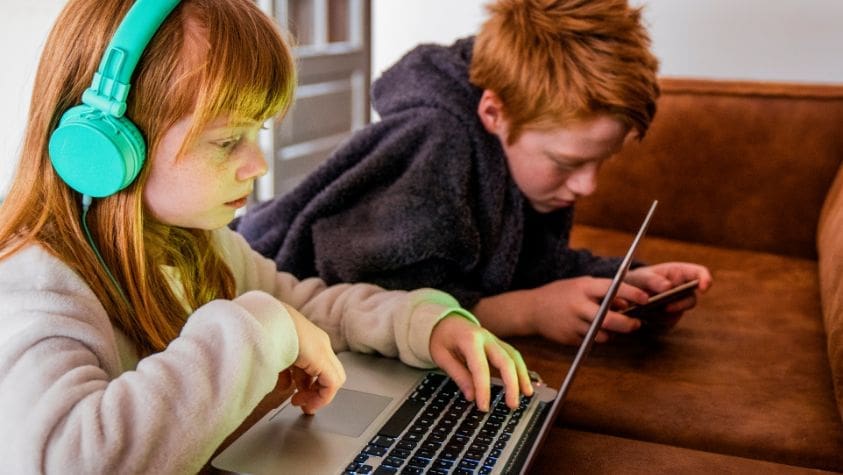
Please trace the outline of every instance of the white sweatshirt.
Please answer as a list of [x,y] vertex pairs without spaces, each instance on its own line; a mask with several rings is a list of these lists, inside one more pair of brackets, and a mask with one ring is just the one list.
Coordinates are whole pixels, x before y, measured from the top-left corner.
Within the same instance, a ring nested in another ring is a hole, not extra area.
[[164,351],[139,360],[132,344],[112,323],[88,285],[70,268],[39,246],[32,245],[0,262],[0,473],[194,473],[200,469],[227,435],[232,432],[274,386],[279,373],[295,361],[298,349],[294,324],[279,299],[295,307],[328,333],[335,351],[352,350],[400,357],[407,364],[424,367],[432,365],[428,344],[432,329],[447,308],[459,306],[451,296],[428,288],[411,292],[387,291],[365,284],[327,286],[319,279],[298,280],[290,274],[276,272],[275,264],[254,252],[242,238],[226,228],[215,232],[215,237],[236,279],[237,298],[212,301],[193,312],[179,335]]

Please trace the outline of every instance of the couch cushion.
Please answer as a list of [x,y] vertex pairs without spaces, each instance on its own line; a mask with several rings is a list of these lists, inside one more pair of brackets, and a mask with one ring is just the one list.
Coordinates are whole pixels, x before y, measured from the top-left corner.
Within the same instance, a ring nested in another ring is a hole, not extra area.
[[[708,264],[714,275],[714,286],[672,331],[655,338],[627,337],[594,347],[572,387],[558,423],[568,428],[798,466],[843,471],[843,427],[834,397],[821,314],[816,261],[683,243],[648,236],[641,244],[637,257],[648,262],[679,260]],[[557,388],[567,365],[552,362],[570,360],[576,350],[533,338],[512,340],[522,350],[529,365]],[[590,248],[602,255],[621,255],[632,239],[629,234],[578,225],[573,234],[573,245]]]
[[837,400],[838,408],[843,417],[843,168],[841,168],[825,203],[819,223],[817,244],[819,259],[819,276],[825,326],[828,342],[828,354],[831,365]]
[[611,436],[555,427],[551,431],[546,442],[534,463],[532,473],[553,473],[598,474],[614,473],[628,475],[640,474],[647,475],[660,473],[675,474],[742,474],[751,473],[782,474],[831,473],[762,461],[693,450]]

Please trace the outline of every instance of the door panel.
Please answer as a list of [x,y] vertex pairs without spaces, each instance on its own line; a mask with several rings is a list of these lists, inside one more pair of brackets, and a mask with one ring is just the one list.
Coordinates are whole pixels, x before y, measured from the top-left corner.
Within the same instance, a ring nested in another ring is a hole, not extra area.
[[338,144],[369,121],[370,20],[370,0],[261,0],[260,5],[291,33],[298,70],[298,84],[294,103],[282,123],[271,124],[271,130],[261,136],[263,149],[270,159],[270,172],[257,183],[256,198],[263,200],[288,192],[308,174],[318,167]]

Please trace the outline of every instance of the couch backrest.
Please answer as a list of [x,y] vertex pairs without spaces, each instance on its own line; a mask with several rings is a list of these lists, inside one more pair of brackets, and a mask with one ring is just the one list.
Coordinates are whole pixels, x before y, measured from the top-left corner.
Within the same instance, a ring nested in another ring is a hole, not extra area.
[[808,85],[681,79],[661,79],[662,91],[655,120],[643,141],[630,143],[621,153],[603,166],[595,194],[578,202],[576,220],[581,223],[631,231],[636,229],[652,198],[661,201],[648,234],[696,242],[815,259],[817,221],[823,201],[843,158],[843,85]]

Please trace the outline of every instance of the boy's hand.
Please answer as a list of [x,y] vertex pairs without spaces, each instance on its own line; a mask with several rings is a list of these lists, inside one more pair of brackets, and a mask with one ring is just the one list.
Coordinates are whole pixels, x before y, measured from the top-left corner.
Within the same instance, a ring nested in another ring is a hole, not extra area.
[[458,315],[450,315],[438,322],[432,332],[430,343],[430,352],[434,362],[454,380],[468,401],[474,401],[480,410],[488,411],[490,407],[490,363],[499,370],[504,386],[507,406],[514,409],[519,405],[519,394],[532,395],[533,390],[526,366],[519,352],[508,344],[500,340],[487,330]]
[[[699,279],[698,291],[703,292],[708,290],[712,284],[712,276],[706,267],[695,264],[679,262],[670,262],[637,268],[628,272],[624,281],[653,295],[665,291],[689,281]],[[665,306],[664,311],[667,319],[672,323],[668,326],[674,325],[685,311],[695,307],[697,297],[693,294],[688,297],[671,303]]]
[[345,371],[332,349],[328,335],[291,306],[284,304],[293,319],[298,334],[299,350],[298,357],[291,367],[292,378],[298,390],[291,400],[292,404],[300,407],[305,414],[313,414],[320,408],[330,403],[346,379]]
[[[588,277],[573,278],[558,280],[529,291],[529,298],[533,303],[531,315],[528,316],[527,333],[537,333],[549,339],[568,345],[575,345],[581,343],[588,330],[611,283],[611,279]],[[627,333],[637,330],[641,325],[640,321],[612,310],[617,306],[613,305],[603,321],[602,326],[595,338],[595,342],[600,343],[608,341],[611,333]],[[641,304],[647,302],[648,294],[632,285],[623,283],[619,287],[615,303],[624,308],[632,303]]]

